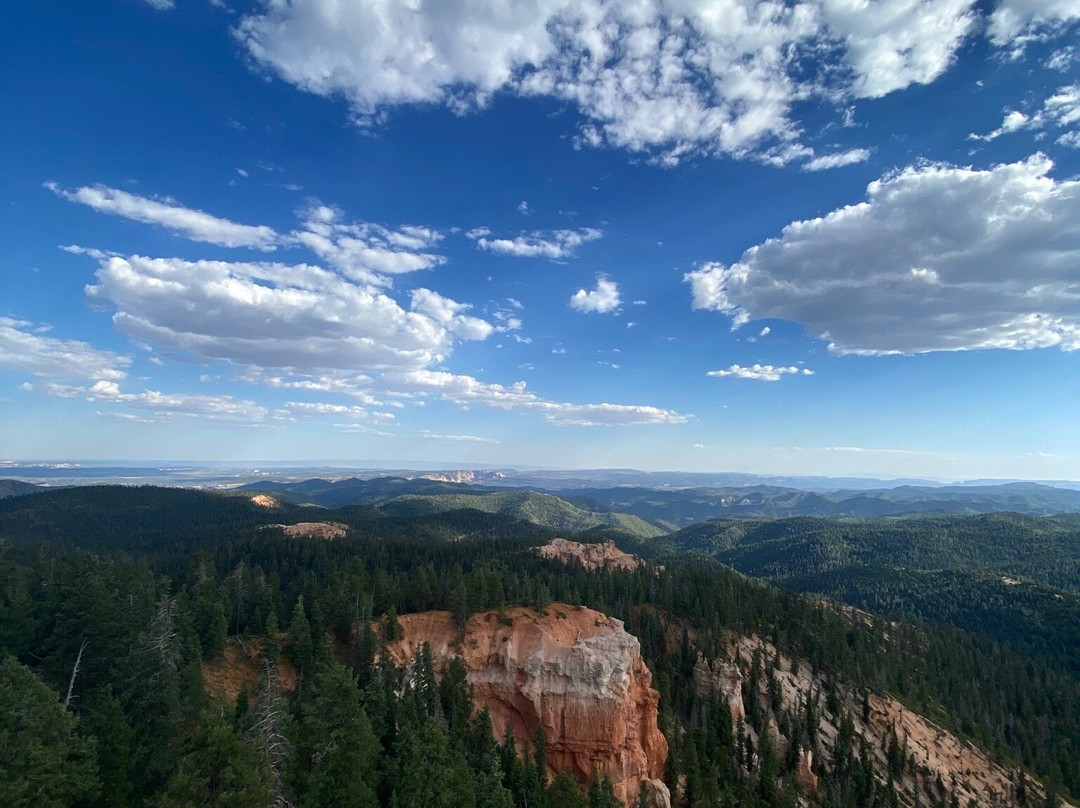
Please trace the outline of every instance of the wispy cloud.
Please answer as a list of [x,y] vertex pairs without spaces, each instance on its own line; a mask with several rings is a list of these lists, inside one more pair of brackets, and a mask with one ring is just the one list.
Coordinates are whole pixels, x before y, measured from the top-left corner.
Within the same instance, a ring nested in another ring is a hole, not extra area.
[[131,363],[130,358],[108,351],[97,349],[83,341],[62,339],[45,335],[30,322],[0,316],[0,367],[43,377],[70,379],[120,381],[127,377],[126,369]]
[[572,257],[580,246],[603,237],[603,231],[595,228],[584,228],[573,230],[536,231],[511,238],[492,238],[492,232],[486,228],[477,228],[466,233],[467,237],[472,238],[480,249],[500,255],[515,257],[534,258],[545,258],[553,260],[560,260]]
[[65,199],[88,206],[97,211],[167,228],[195,241],[204,242],[226,247],[246,247],[267,251],[275,249],[281,237],[270,227],[241,224],[197,210],[185,207],[168,198],[158,199],[140,196],[103,185],[87,186],[67,191],[54,182],[48,182],[44,186]]
[[[1027,130],[1042,130],[1048,127],[1067,128],[1080,125],[1080,83],[1060,87],[1055,93],[1045,99],[1040,108],[1030,113],[1025,113],[1018,110],[1007,110],[1002,123],[998,128],[984,135],[973,133],[968,135],[968,140],[990,142],[1004,135]],[[1077,134],[1077,129],[1062,135],[1057,142],[1067,145],[1071,135]]]
[[500,441],[492,438],[472,435],[446,434],[439,433],[428,430],[421,430],[418,434],[422,439],[467,443],[500,444]]
[[841,152],[823,155],[814,158],[803,164],[803,170],[814,172],[826,170],[861,163],[867,161],[870,155],[870,151],[862,147]]
[[721,378],[732,378],[772,382],[779,381],[784,375],[795,375],[810,376],[815,374],[812,370],[795,366],[775,366],[768,364],[755,364],[751,366],[742,366],[738,364],[732,364],[728,369],[709,371],[706,375],[710,377]]

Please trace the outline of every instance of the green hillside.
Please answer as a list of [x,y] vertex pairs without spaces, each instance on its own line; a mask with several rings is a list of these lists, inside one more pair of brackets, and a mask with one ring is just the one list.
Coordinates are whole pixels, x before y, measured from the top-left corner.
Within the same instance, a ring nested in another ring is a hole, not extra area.
[[527,490],[475,494],[403,495],[381,504],[380,509],[386,512],[403,515],[438,513],[466,509],[501,514],[566,533],[577,533],[600,527],[610,527],[640,540],[650,539],[663,535],[665,531],[635,516],[619,513],[589,512],[576,507],[556,496]]

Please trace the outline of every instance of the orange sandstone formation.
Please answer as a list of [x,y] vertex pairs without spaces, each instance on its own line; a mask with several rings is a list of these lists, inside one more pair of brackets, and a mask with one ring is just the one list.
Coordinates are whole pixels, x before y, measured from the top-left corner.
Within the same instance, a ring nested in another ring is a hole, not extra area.
[[541,723],[544,728],[549,778],[566,771],[584,784],[596,773],[610,777],[617,797],[627,806],[635,806],[643,783],[649,804],[662,808],[670,806],[669,792],[660,779],[667,756],[667,742],[657,726],[658,692],[651,687],[651,674],[641,658],[639,641],[624,630],[623,622],[589,609],[553,604],[544,615],[526,607],[478,614],[469,619],[461,644],[453,617],[447,612],[429,612],[399,617],[404,636],[388,645],[388,653],[397,664],[409,665],[425,642],[429,644],[437,676],[443,674],[452,656],[463,658],[475,696],[475,708],[490,710],[495,736],[502,741],[510,729],[519,744],[532,742]]
[[309,538],[329,540],[344,537],[347,532],[347,525],[333,522],[302,522],[290,525],[268,525],[268,527],[281,529],[287,536],[298,538]]
[[560,561],[565,564],[577,563],[590,572],[599,569],[621,569],[634,570],[645,563],[638,557],[619,550],[613,541],[587,544],[572,541],[561,538],[556,538],[536,551],[544,558]]

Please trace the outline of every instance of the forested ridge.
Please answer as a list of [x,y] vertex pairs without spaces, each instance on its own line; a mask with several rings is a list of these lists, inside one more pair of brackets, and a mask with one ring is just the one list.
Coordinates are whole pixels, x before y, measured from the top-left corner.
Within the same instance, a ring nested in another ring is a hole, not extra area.
[[[984,748],[1004,764],[1048,782],[1062,794],[1080,795],[1080,682],[1059,657],[1026,654],[982,636],[941,625],[884,622],[761,584],[701,556],[668,556],[663,569],[593,573],[540,559],[530,550],[554,534],[536,526],[477,511],[393,518],[364,507],[319,512],[319,517],[350,525],[348,537],[330,542],[289,538],[265,524],[310,520],[311,509],[260,509],[247,498],[149,488],[101,487],[29,495],[0,502],[0,660],[1,739],[12,753],[0,766],[0,803],[7,805],[166,806],[514,806],[611,805],[612,796],[601,779],[580,796],[563,777],[545,785],[539,776],[543,739],[494,739],[483,715],[472,717],[461,671],[438,682],[424,675],[399,697],[401,671],[376,661],[380,634],[393,634],[396,615],[432,609],[450,610],[460,622],[479,610],[521,604],[544,610],[552,601],[586,605],[621,619],[638,638],[660,695],[661,724],[672,747],[665,779],[686,806],[787,806],[796,802],[793,749],[815,749],[815,711],[846,725],[838,693],[885,692]],[[747,732],[735,731],[722,703],[694,691],[691,673],[699,655],[721,657],[731,634],[760,637],[825,678],[828,689],[796,710],[781,710],[770,696],[769,659],[755,660],[745,691]],[[869,768],[869,753],[849,734],[827,767],[818,755],[815,806],[898,806],[898,793]],[[260,646],[268,663],[257,690],[233,706],[207,695],[200,667],[240,638]],[[290,694],[275,690],[273,665],[291,668],[298,684]],[[762,740],[771,721],[793,742],[784,755]],[[916,765],[899,748],[887,750],[897,779]],[[1044,803],[1018,774],[1014,805]],[[946,784],[925,796],[931,804],[949,805],[954,794]],[[671,625],[693,627],[672,643]],[[9,740],[41,736],[39,745]]]
[[1023,655],[1054,659],[1063,667],[1080,675],[1080,517],[1069,515],[1044,517],[1007,513],[985,515],[920,517],[884,520],[833,520],[802,517],[776,520],[711,519],[656,541],[654,551],[701,552],[750,575],[796,591],[821,594],[886,617],[914,618],[956,626],[1006,644]]

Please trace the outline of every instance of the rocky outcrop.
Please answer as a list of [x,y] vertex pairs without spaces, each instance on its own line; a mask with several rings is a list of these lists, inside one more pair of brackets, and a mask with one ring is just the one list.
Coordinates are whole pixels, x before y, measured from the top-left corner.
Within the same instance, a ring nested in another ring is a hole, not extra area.
[[[1011,772],[994,761],[982,750],[960,739],[929,719],[908,709],[897,700],[877,693],[867,693],[865,703],[858,692],[842,685],[837,688],[838,706],[851,719],[856,738],[864,739],[871,751],[873,765],[880,782],[888,781],[887,749],[892,733],[899,739],[913,763],[894,784],[908,804],[925,804],[948,797],[941,789],[943,785],[957,796],[960,805],[1013,806]],[[821,695],[828,689],[825,678],[804,661],[797,663],[763,638],[732,635],[731,655],[747,668],[746,663],[757,651],[771,667],[784,711],[795,712],[809,698],[817,700],[819,711],[817,731],[820,757],[827,767],[831,767],[842,716],[829,712]],[[812,793],[808,786],[817,785],[812,769],[813,759],[801,750],[796,776],[804,794]],[[1029,790],[1041,800],[1044,793],[1043,785],[1028,777]],[[768,702],[763,676],[759,694],[764,704]],[[1062,800],[1060,808],[1078,808]],[[774,744],[784,749],[787,742],[774,740]]]
[[474,484],[478,483],[478,476],[475,471],[461,470],[456,471],[434,472],[421,475],[418,479],[463,484]]
[[430,612],[399,617],[403,636],[388,645],[387,652],[397,664],[408,665],[427,641],[437,675],[442,675],[452,657],[461,656],[474,692],[475,709],[489,709],[496,738],[502,740],[511,730],[518,743],[532,742],[543,725],[549,778],[566,771],[584,784],[596,773],[610,777],[616,795],[628,806],[636,805],[643,782],[648,802],[656,808],[668,808],[671,799],[660,779],[669,749],[657,725],[658,692],[651,687],[651,673],[642,660],[638,640],[626,632],[622,622],[589,609],[553,603],[544,614],[524,608],[473,615],[459,644],[457,626],[449,612]]
[[819,782],[817,775],[813,771],[813,752],[808,750],[799,750],[799,756],[797,766],[795,772],[795,778],[801,792],[804,796],[813,797],[816,793]]
[[268,527],[280,529],[288,536],[292,537],[320,539],[325,540],[343,538],[347,532],[347,526],[341,523],[321,522],[302,522],[290,525],[269,525]]
[[544,558],[560,561],[565,564],[579,564],[588,571],[621,569],[634,570],[645,563],[641,558],[618,549],[613,541],[587,544],[572,541],[561,538],[556,538],[536,551]]
[[738,666],[718,660],[710,661],[699,655],[693,671],[693,678],[696,692],[700,696],[706,696],[712,693],[720,695],[726,702],[731,713],[733,722],[745,719],[745,709],[742,694],[743,677]]

